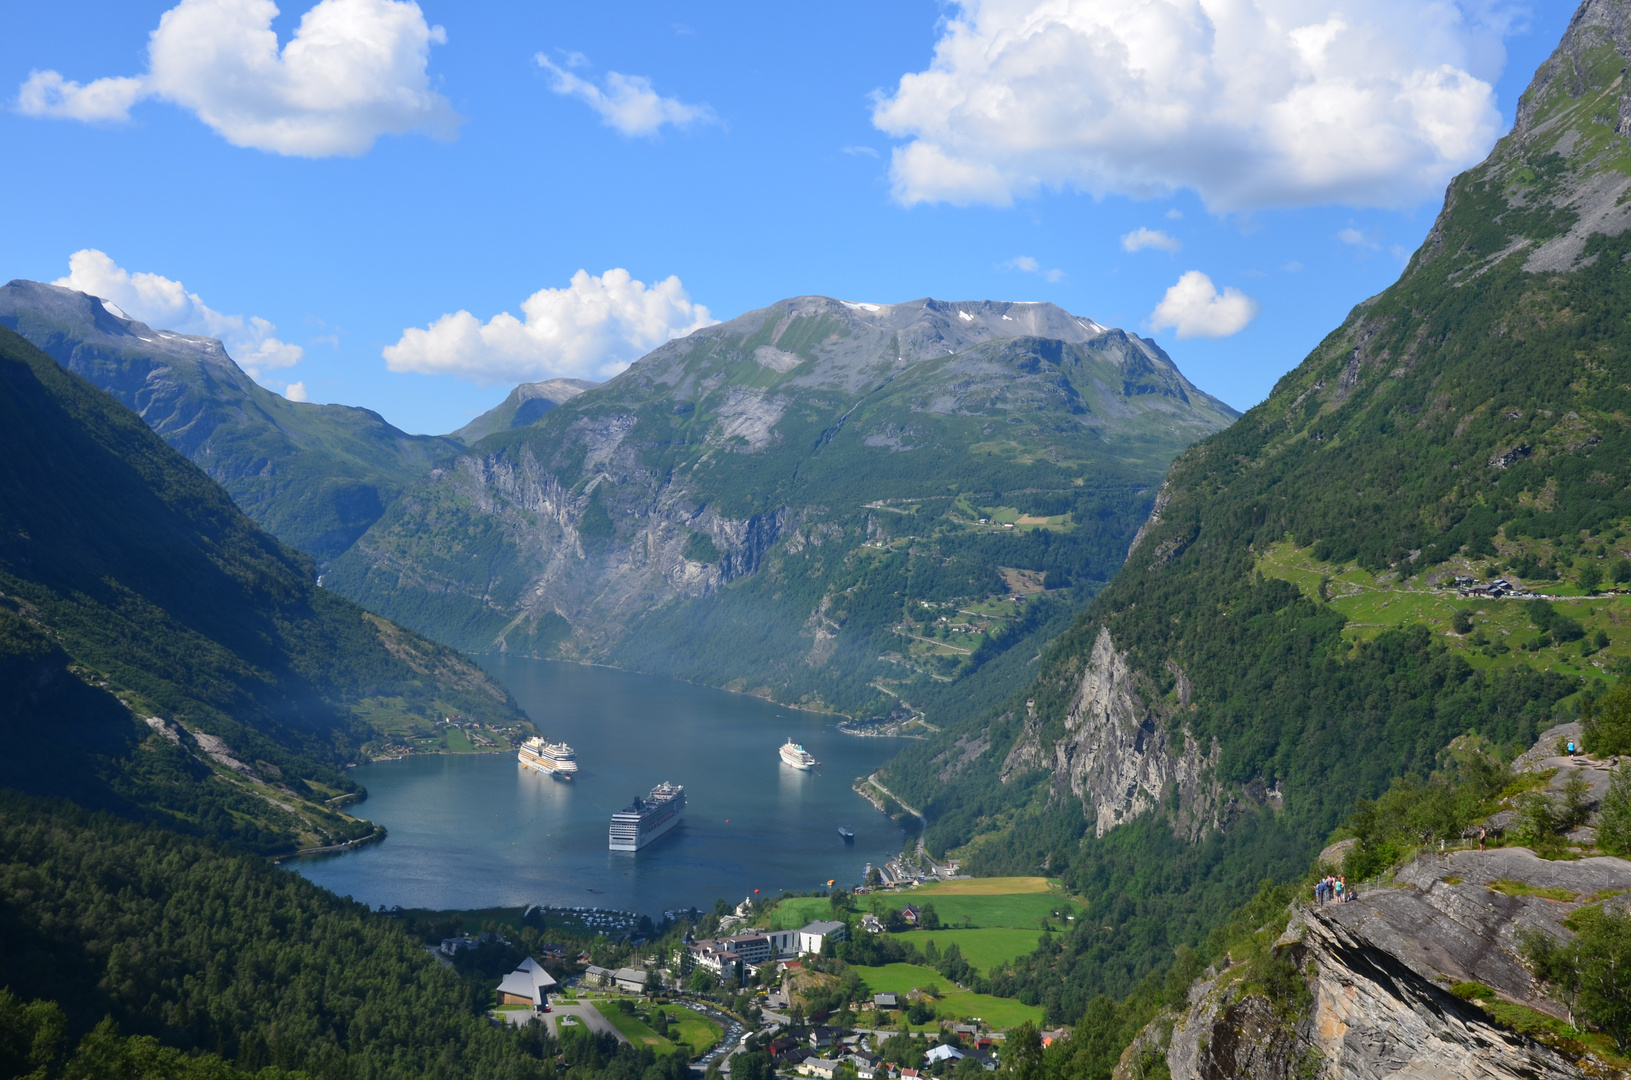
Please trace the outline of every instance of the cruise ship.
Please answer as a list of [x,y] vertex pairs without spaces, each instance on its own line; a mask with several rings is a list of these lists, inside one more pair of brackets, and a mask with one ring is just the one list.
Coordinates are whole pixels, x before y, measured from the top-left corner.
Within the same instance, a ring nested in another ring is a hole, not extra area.
[[572,748],[563,742],[557,743],[547,743],[542,738],[534,737],[525,741],[519,749],[518,758],[522,765],[533,770],[551,775],[561,780],[571,780],[579,768]]
[[796,769],[808,771],[820,763],[799,744],[790,739],[780,749],[781,760],[786,764]]
[[672,785],[666,781],[653,788],[647,798],[636,797],[630,805],[612,815],[609,830],[609,849],[616,851],[636,851],[670,830],[680,822],[686,804],[683,785]]

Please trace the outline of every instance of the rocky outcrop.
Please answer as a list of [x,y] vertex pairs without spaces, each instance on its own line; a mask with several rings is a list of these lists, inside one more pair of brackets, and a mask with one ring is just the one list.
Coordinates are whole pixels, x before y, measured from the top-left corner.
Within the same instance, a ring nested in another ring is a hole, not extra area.
[[1175,672],[1177,703],[1147,703],[1142,678],[1134,672],[1125,653],[1117,650],[1108,628],[1101,628],[1064,722],[1064,736],[1044,746],[1041,724],[1034,716],[1005,760],[1001,775],[1005,781],[1019,773],[1040,768],[1051,769],[1059,787],[1080,799],[1097,836],[1167,803],[1174,788],[1178,796],[1173,828],[1191,840],[1219,824],[1223,793],[1215,778],[1218,750],[1215,744],[1207,751],[1179,725],[1181,743],[1175,742],[1173,717],[1188,706],[1189,682],[1180,670]]
[[1602,1063],[1588,1057],[1578,1060],[1505,1029],[1485,1009],[1450,992],[1457,984],[1480,984],[1505,1001],[1563,1018],[1567,1010],[1544,994],[1521,961],[1522,936],[1531,930],[1567,939],[1566,918],[1583,906],[1631,888],[1631,863],[1612,857],[1549,862],[1525,848],[1422,856],[1396,874],[1394,887],[1368,891],[1352,902],[1299,909],[1274,951],[1301,974],[1302,990],[1294,1000],[1273,1001],[1250,982],[1247,965],[1236,965],[1192,987],[1188,1012],[1172,1020],[1170,1037],[1157,1025],[1142,1036],[1145,1053],[1159,1040],[1174,1080],[1276,1080],[1297,1075],[1339,1078],[1430,1077],[1548,1078],[1608,1074]]

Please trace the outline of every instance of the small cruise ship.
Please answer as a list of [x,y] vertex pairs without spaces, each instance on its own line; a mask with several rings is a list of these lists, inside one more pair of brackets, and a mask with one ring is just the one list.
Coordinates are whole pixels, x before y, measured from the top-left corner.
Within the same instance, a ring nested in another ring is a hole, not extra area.
[[612,815],[609,830],[609,849],[616,851],[636,851],[670,830],[680,822],[686,803],[683,786],[671,784],[665,781],[653,788],[647,798],[636,797],[630,805]]
[[790,739],[780,749],[780,757],[782,762],[796,769],[807,771],[820,763],[798,743]]
[[571,780],[579,767],[575,759],[575,754],[571,747],[563,742],[549,743],[539,737],[532,737],[523,743],[518,752],[518,759],[521,765],[538,772],[548,774],[563,780]]

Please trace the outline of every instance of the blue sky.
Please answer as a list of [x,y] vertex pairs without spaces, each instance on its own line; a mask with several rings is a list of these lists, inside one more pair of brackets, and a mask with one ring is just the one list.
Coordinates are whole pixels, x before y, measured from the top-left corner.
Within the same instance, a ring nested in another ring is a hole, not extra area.
[[[519,377],[604,376],[670,333],[808,292],[879,304],[915,298],[1043,300],[1156,338],[1196,383],[1241,409],[1253,404],[1360,300],[1388,286],[1433,222],[1447,177],[1485,153],[1573,13],[1572,4],[1418,3],[1263,0],[1235,5],[1260,21],[1210,24],[1198,1],[1075,0],[1066,21],[1014,44],[1013,26],[1036,28],[1040,0],[797,6],[633,3],[616,7],[559,4],[405,5],[379,0],[297,0],[267,22],[268,0],[63,1],[10,7],[0,47],[0,127],[12,164],[0,180],[11,214],[0,274],[44,281],[73,275],[150,321],[221,336],[265,385],[313,400],[369,406],[411,432],[448,432],[501,399]],[[479,329],[541,290],[535,325]],[[343,58],[357,44],[394,51],[380,70]],[[1140,228],[1163,234],[1140,251],[1123,241]],[[305,49],[286,50],[306,15]],[[1127,57],[1156,75],[1126,78]]]

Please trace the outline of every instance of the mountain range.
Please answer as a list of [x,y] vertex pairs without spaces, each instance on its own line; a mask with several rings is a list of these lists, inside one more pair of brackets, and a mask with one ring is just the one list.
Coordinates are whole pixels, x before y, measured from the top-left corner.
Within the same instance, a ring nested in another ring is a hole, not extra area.
[[354,545],[325,569],[324,586],[448,644],[474,652],[504,651],[611,663],[855,715],[919,709],[1072,607],[1115,570],[1169,461],[1183,446],[1232,422],[1234,410],[1194,387],[1154,343],[1044,304],[921,300],[885,306],[800,296],[663,345],[609,382],[565,399],[529,424],[496,431],[414,483]]
[[406,485],[419,477],[436,461],[463,448],[457,439],[406,435],[369,409],[295,402],[260,386],[227,355],[218,340],[153,329],[112,309],[101,300],[63,287],[15,279],[0,289],[0,325],[10,328],[141,416],[163,438],[223,486],[242,509],[274,536],[324,561],[351,545]]
[[454,714],[520,733],[529,726],[505,690],[463,657],[317,587],[312,559],[259,530],[212,480],[146,426],[140,417],[8,329],[0,332],[0,673],[0,716],[10,734],[0,784],[38,794],[58,795],[268,853],[357,839],[374,827],[337,811],[363,794],[342,767],[406,728],[424,728]]

